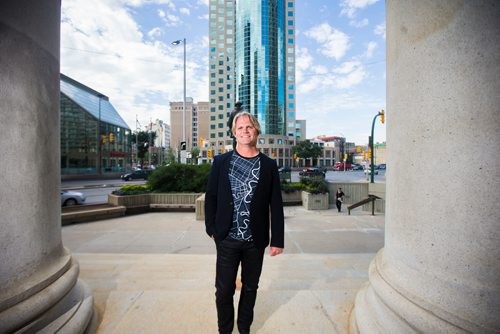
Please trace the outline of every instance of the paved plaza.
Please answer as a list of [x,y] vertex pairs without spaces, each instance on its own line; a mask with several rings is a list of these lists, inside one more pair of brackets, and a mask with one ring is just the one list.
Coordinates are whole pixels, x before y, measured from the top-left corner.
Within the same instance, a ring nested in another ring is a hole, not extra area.
[[[215,244],[204,232],[204,223],[196,220],[193,212],[165,212],[138,215],[62,227],[63,242],[80,264],[80,276],[93,290],[97,315],[97,333],[217,333],[214,287],[215,267]],[[285,253],[276,257],[265,256],[252,329],[252,333],[347,333],[347,321],[357,290],[368,281],[368,265],[384,242],[384,215],[371,216],[368,212],[356,210],[349,216],[344,212],[339,213],[334,209],[319,211],[308,211],[300,206],[285,207]],[[239,284],[234,300],[239,298]]]

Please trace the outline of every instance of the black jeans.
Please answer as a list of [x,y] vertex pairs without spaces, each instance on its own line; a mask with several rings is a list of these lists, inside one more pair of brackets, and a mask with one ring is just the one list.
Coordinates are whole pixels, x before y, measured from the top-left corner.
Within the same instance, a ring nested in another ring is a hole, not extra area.
[[215,283],[219,333],[231,333],[234,326],[234,312],[233,297],[235,292],[237,271],[241,262],[241,278],[242,286],[239,300],[237,325],[240,333],[249,333],[253,318],[253,309],[255,304],[259,280],[262,269],[264,250],[256,247],[253,242],[240,241],[227,238],[217,244],[216,282]]
[[338,212],[341,212],[341,208],[342,202],[338,200],[336,200],[336,206],[338,210]]

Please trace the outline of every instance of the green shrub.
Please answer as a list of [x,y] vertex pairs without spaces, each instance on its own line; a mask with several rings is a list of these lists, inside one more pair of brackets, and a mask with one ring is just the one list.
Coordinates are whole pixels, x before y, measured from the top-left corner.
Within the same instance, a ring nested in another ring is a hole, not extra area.
[[121,187],[119,188],[121,189],[113,191],[112,194],[119,195],[135,195],[149,193],[150,191],[149,187],[146,185],[147,186],[141,185],[126,185]]
[[324,180],[316,179],[312,179],[306,186],[306,190],[311,193],[315,194],[324,193],[328,193],[329,191],[327,182]]
[[210,164],[192,165],[173,163],[169,165],[157,168],[150,176],[147,183],[153,192],[173,193],[182,192],[190,192],[201,193],[206,191],[206,187],[210,170]]
[[285,192],[286,193],[292,193],[290,192],[305,190],[307,186],[301,183],[290,183],[286,181],[283,180],[281,183],[281,190]]

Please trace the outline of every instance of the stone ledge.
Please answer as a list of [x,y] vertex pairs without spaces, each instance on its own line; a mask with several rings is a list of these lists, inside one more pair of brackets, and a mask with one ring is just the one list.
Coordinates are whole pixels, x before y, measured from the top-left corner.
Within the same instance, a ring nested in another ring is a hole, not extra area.
[[116,206],[112,207],[86,210],[84,207],[81,211],[63,212],[61,215],[61,219],[62,225],[65,225],[73,223],[86,222],[99,220],[119,217],[124,216],[126,211],[126,207],[122,206]]

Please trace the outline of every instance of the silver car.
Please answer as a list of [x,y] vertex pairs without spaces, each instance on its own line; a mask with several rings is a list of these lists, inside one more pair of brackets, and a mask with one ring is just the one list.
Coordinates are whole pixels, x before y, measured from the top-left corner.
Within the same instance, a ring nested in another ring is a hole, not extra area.
[[81,192],[69,191],[62,190],[61,193],[61,205],[64,206],[71,206],[84,203],[86,199],[86,196],[82,193]]

